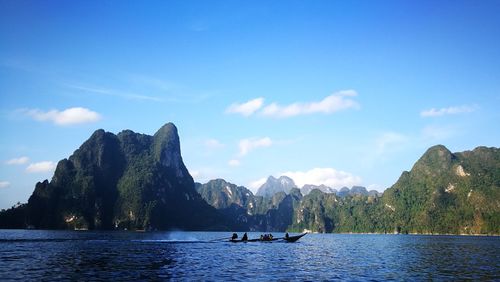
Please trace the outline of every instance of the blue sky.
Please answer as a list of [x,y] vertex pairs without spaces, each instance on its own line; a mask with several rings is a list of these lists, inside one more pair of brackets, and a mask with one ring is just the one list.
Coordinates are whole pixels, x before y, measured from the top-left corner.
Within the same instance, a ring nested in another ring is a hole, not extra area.
[[338,188],[345,185],[363,185],[381,191],[390,186],[432,145],[443,144],[453,151],[470,150],[480,145],[499,147],[500,62],[500,2],[493,1],[148,1],[147,5],[138,1],[1,1],[0,7],[0,209],[27,200],[38,180],[51,179],[56,162],[70,156],[98,127],[114,133],[127,129],[151,135],[166,122],[174,122],[179,130],[184,161],[197,182],[220,178],[255,189],[268,175],[288,174],[299,184],[325,184]]

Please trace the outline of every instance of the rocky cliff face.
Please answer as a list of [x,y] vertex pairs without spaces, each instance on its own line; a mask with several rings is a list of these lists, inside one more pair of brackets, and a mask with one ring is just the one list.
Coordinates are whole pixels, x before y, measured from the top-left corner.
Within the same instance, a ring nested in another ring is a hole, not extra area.
[[292,224],[293,212],[298,203],[302,197],[299,189],[295,188],[290,190],[288,194],[282,191],[274,194],[270,197],[256,196],[249,190],[242,186],[237,186],[222,179],[216,179],[204,184],[197,184],[197,192],[211,205],[216,208],[227,218],[233,220],[232,226],[237,230],[268,231],[284,231]]
[[305,196],[305,195],[309,194],[312,190],[316,189],[319,190],[324,193],[332,193],[336,194],[337,192],[337,190],[327,186],[323,185],[314,185],[306,184],[300,189],[302,194]]
[[165,125],[153,136],[135,133],[129,130],[123,131],[117,135],[98,129],[72,156],[59,162],[52,180],[38,183],[33,194],[28,201],[28,223],[37,228],[77,228],[100,229],[125,228],[130,229],[162,229],[175,228],[198,229],[206,228],[215,223],[218,217],[215,210],[204,202],[194,188],[194,182],[182,160],[179,139],[176,127],[170,123]]
[[286,176],[282,176],[277,179],[272,176],[269,176],[267,180],[258,190],[256,194],[257,196],[270,197],[279,192],[284,192],[288,194],[293,188],[297,188],[297,187],[292,179]]

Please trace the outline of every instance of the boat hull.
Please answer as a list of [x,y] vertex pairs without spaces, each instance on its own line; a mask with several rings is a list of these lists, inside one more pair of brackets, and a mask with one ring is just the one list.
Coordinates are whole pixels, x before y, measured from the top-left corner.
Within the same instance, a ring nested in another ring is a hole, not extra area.
[[258,238],[260,239],[250,239],[243,241],[245,240],[237,239],[230,239],[229,242],[236,243],[258,242],[262,242],[263,243],[268,242],[272,242],[281,241],[288,242],[292,243],[297,241],[301,238],[307,234],[308,233],[304,233],[299,235],[293,236],[289,236],[287,239],[286,237],[280,238],[267,239],[265,240]]

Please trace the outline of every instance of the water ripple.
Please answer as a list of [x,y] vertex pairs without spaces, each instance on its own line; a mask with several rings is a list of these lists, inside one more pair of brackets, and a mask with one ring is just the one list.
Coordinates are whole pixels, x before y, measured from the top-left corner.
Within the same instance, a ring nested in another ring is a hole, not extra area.
[[[111,232],[27,231],[0,231],[0,281],[32,281],[73,280],[95,281],[124,280],[178,280],[301,281],[344,280],[350,281],[423,280],[500,280],[500,237],[420,236],[318,234],[309,234],[296,243],[244,243],[236,244],[222,241],[216,242],[211,240],[229,235],[225,233],[209,232],[157,232],[153,233]],[[250,233],[250,237],[258,237],[258,233]]]

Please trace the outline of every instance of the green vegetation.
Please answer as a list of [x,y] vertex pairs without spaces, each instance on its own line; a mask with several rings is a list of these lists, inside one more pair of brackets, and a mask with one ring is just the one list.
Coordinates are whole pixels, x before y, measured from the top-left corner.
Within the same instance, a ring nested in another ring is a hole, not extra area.
[[37,184],[34,192],[27,204],[26,224],[37,228],[132,229],[167,229],[171,228],[198,229],[207,229],[226,221],[218,215],[216,210],[204,202],[194,188],[194,182],[184,165],[180,156],[180,146],[176,127],[172,124],[166,124],[153,136],[138,134],[128,130],[116,135],[98,129],[70,158],[59,162],[51,182],[46,181]]
[[[275,231],[352,232],[456,234],[500,234],[500,149],[480,147],[473,150],[454,154],[441,145],[432,147],[418,160],[410,171],[403,172],[398,181],[381,195],[373,191],[368,192],[364,187],[342,190],[338,193],[325,193],[312,186],[308,187],[308,194],[304,197],[291,179],[269,179],[268,190],[280,190],[272,195],[256,196],[244,187],[235,185],[220,179],[213,180],[205,184],[195,184],[182,160],[177,130],[173,124],[166,124],[153,137],[126,130],[116,135],[98,129],[72,156],[59,162],[52,180],[37,183],[34,191],[27,204],[21,204],[0,212],[0,228],[99,229],[162,229],[179,228],[193,230],[201,229]],[[277,184],[285,186],[277,189]]]
[[[429,149],[414,166],[410,172],[403,172],[398,181],[381,196],[375,193],[344,193],[339,196],[332,193],[324,193],[317,189],[312,190],[309,194],[303,197],[296,188],[292,204],[285,205],[288,195],[282,192],[274,194],[273,198],[253,196],[247,198],[246,203],[252,203],[251,207],[234,200],[225,203],[239,206],[239,214],[245,214],[244,222],[248,223],[247,229],[286,231],[287,230],[299,232],[306,230],[317,232],[352,232],[458,234],[500,234],[500,149],[480,147],[472,151],[453,154],[441,145]],[[208,198],[203,190],[198,190],[206,201],[215,207],[220,208],[215,204],[224,194],[222,186],[213,183],[207,186],[201,185],[205,190],[209,186],[213,194]],[[245,193],[250,193],[246,188],[233,186],[233,188],[244,189]],[[271,221],[270,215],[275,216]]]

